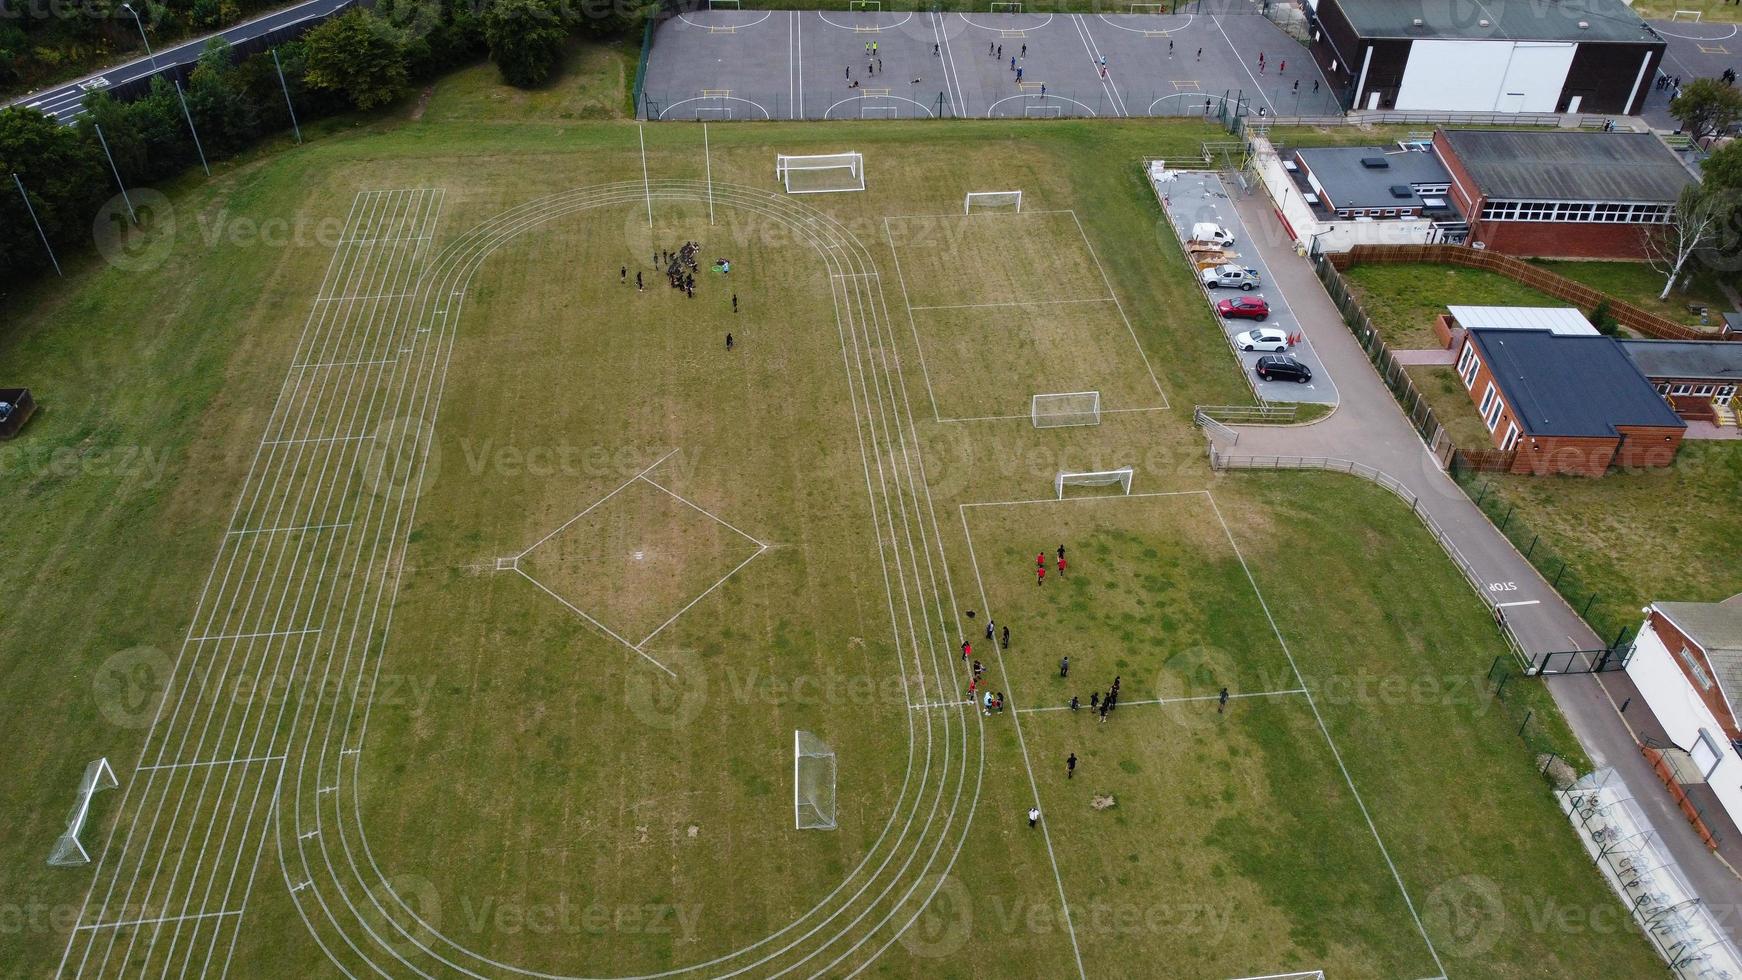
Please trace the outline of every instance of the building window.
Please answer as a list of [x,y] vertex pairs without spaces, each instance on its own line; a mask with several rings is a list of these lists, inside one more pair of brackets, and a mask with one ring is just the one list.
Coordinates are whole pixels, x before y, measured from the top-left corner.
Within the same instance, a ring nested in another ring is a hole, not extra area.
[[1530,221],[1663,224],[1671,219],[1674,205],[1612,202],[1548,201],[1486,201],[1481,210],[1481,219],[1493,221]]
[[1477,361],[1473,345],[1466,341],[1460,356],[1457,369],[1464,381],[1467,390],[1472,388],[1477,374]]
[[1518,427],[1515,423],[1509,422],[1501,446],[1501,450],[1510,451],[1515,447],[1520,437],[1520,431]]
[[[1484,394],[1480,403],[1480,412],[1485,417],[1487,416],[1491,407],[1497,402],[1496,391],[1494,384],[1490,383],[1486,385]],[[1493,427],[1491,423],[1489,427],[1491,431]]]
[[1695,390],[1695,394],[1698,396],[1708,396],[1712,394],[1713,386],[1709,385],[1700,385]]
[[1489,431],[1494,432],[1503,413],[1504,406],[1504,402],[1496,399],[1485,421]]
[[1735,386],[1731,385],[1725,385],[1719,387],[1716,393],[1715,400],[1719,405],[1728,405],[1736,392]]
[[1702,690],[1710,690],[1713,685],[1712,679],[1699,660],[1687,646],[1681,646],[1679,653],[1680,657],[1690,674]]
[[1677,384],[1672,388],[1671,395],[1685,395],[1689,394],[1691,390],[1691,386],[1686,384]]

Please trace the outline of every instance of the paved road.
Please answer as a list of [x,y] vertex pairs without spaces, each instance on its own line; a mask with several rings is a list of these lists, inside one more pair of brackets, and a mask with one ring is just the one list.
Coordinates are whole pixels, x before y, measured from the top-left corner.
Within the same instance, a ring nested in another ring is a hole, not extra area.
[[104,70],[88,77],[28,94],[9,103],[37,109],[63,123],[71,123],[84,111],[82,103],[86,92],[115,86],[149,77],[179,66],[194,64],[211,37],[220,37],[234,45],[304,21],[323,19],[353,4],[357,0],[308,0],[303,3],[250,20],[213,35],[209,35],[154,52],[155,57],[146,57]]
[[[1338,410],[1326,420],[1301,427],[1238,427],[1238,443],[1219,439],[1218,449],[1232,454],[1329,456],[1349,459],[1380,469],[1404,484],[1452,541],[1487,590],[1490,603],[1509,603],[1504,612],[1527,653],[1603,647],[1607,639],[1597,637],[1437,464],[1368,361],[1307,262],[1280,241],[1282,236],[1263,233],[1263,223],[1277,220],[1262,197],[1235,199],[1253,235],[1254,247],[1266,257],[1274,281],[1289,293],[1295,314],[1321,359],[1338,378],[1341,397]],[[1552,676],[1545,682],[1594,765],[1615,767],[1698,893],[1717,912],[1733,912],[1742,906],[1742,881],[1702,845],[1640,753],[1635,736],[1616,706],[1634,693],[1624,674]],[[1742,943],[1738,915],[1724,914],[1719,919],[1733,940]],[[1646,713],[1636,704],[1626,717],[1639,724]]]
[[[1263,325],[1292,334],[1299,329],[1296,317],[1290,305],[1287,288],[1273,279],[1263,254],[1253,240],[1262,230],[1257,226],[1249,227],[1232,202],[1229,191],[1218,173],[1180,172],[1175,180],[1163,185],[1167,208],[1177,234],[1184,240],[1196,222],[1211,222],[1222,225],[1236,238],[1233,250],[1239,253],[1238,264],[1256,271],[1263,285],[1252,293],[1218,289],[1206,291],[1211,304],[1239,295],[1257,295],[1269,302],[1271,313]],[[1235,352],[1259,395],[1267,401],[1335,404],[1339,398],[1332,371],[1328,370],[1314,351],[1309,337],[1288,352],[1308,366],[1314,376],[1306,385],[1291,381],[1265,381],[1251,374],[1261,352]],[[1229,339],[1258,325],[1248,319],[1218,320]],[[1320,291],[1316,281],[1310,288]]]

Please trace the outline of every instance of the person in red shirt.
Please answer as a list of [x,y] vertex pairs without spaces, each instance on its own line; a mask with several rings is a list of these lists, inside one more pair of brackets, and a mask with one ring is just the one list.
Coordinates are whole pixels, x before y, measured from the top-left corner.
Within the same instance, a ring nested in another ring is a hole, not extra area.
[[1059,557],[1057,560],[1057,567],[1058,573],[1062,576],[1065,574],[1067,565],[1065,557]]
[[1037,576],[1037,585],[1043,585],[1046,572],[1046,568],[1044,563],[1036,568]]
[[1037,553],[1037,557],[1036,561],[1037,567],[1043,567],[1046,563],[1044,553]]

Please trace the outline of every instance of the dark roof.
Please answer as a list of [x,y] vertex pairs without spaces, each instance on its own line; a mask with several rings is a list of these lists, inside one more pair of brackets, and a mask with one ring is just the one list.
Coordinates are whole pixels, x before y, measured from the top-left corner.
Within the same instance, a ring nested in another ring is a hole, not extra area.
[[[1299,150],[1296,154],[1301,164],[1316,178],[1335,208],[1412,208],[1422,206],[1422,198],[1411,190],[1402,196],[1392,194],[1392,186],[1418,184],[1449,184],[1451,175],[1433,152],[1388,150],[1376,147],[1319,148]],[[1382,168],[1368,167],[1365,162],[1372,159],[1383,161],[1387,166]]]
[[1583,0],[1577,3],[1542,2],[1538,0],[1471,0],[1467,3],[1450,0],[1333,0],[1359,34],[1369,38],[1430,38],[1664,43],[1623,0]]
[[1717,341],[1621,340],[1619,345],[1645,375],[1651,378],[1700,378],[1742,383],[1742,342]]
[[1653,134],[1547,131],[1446,130],[1446,141],[1482,194],[1491,200],[1524,200],[1673,203],[1694,179],[1671,150]]
[[1469,333],[1525,434],[1539,436],[1614,436],[1619,425],[1686,427],[1615,340],[1607,337],[1556,335],[1545,330],[1475,330]]

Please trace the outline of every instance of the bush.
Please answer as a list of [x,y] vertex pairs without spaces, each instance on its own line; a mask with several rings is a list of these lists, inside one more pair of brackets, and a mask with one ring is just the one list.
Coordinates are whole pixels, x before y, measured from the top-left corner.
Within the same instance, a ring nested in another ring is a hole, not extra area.
[[507,83],[520,87],[531,87],[543,83],[561,62],[568,31],[553,0],[493,0],[484,16],[484,34],[492,58]]
[[369,110],[391,103],[405,92],[408,80],[404,35],[398,29],[360,9],[354,9],[314,28],[305,36],[306,81],[314,89],[340,94],[356,109]]

